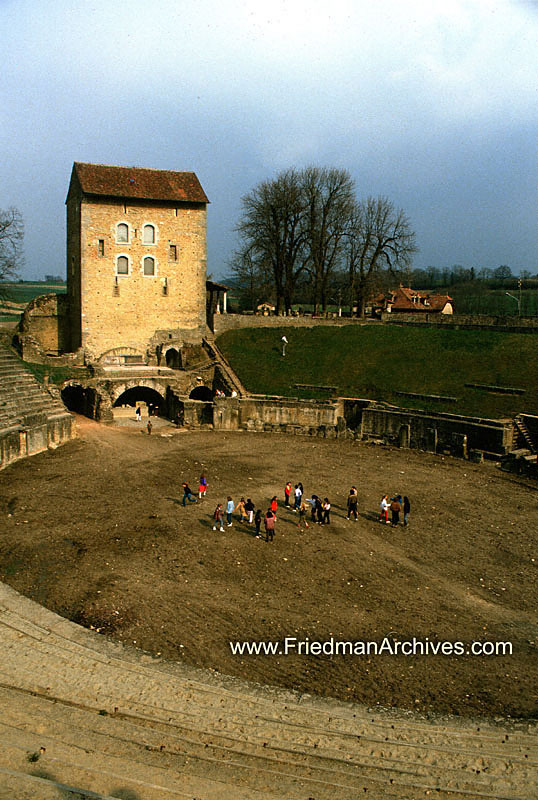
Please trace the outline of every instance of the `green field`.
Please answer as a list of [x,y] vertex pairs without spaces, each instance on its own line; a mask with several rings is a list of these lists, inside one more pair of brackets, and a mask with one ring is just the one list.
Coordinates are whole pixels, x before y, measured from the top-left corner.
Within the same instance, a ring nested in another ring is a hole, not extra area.
[[0,289],[8,295],[8,299],[14,302],[21,303],[28,303],[37,296],[50,293],[55,293],[62,294],[66,292],[66,283],[46,282],[5,282],[0,285]]
[[[327,398],[332,395],[326,391],[298,390],[294,384],[311,384],[336,387],[335,395],[382,400],[399,406],[494,418],[511,417],[520,412],[538,414],[538,335],[474,331],[406,328],[398,326],[346,326],[338,328],[263,328],[229,331],[217,338],[218,344],[250,392],[297,397]],[[524,389],[523,395],[502,394],[466,387],[465,383],[479,383]],[[457,397],[457,402],[426,401],[398,396],[397,391]],[[281,337],[285,334],[289,341],[285,358],[281,354]]]

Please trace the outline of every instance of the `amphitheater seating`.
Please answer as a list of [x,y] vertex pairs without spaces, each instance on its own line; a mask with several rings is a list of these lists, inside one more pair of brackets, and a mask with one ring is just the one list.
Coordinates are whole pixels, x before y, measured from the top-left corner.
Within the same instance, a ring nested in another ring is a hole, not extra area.
[[45,450],[50,446],[56,446],[71,438],[75,433],[74,418],[66,410],[62,402],[37,380],[21,359],[7,347],[0,343],[0,468],[19,458]]

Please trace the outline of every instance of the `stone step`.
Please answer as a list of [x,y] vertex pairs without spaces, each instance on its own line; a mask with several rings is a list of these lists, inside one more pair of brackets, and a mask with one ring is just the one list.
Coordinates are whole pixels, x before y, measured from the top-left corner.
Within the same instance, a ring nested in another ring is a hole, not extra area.
[[[260,687],[176,664],[166,663],[111,642],[54,615],[0,584],[0,636],[3,644],[0,665],[0,741],[8,755],[0,755],[0,767],[21,773],[27,771],[25,758],[45,747],[38,759],[44,773],[65,784],[114,795],[121,786],[140,798],[179,796],[184,789],[195,797],[288,799],[349,800],[362,796],[388,800],[432,796],[454,800],[484,797],[503,799],[529,798],[538,780],[538,746],[534,727],[522,723],[511,726],[451,719],[433,721],[395,712],[377,713],[359,706]],[[124,778],[124,784],[110,784],[113,776]]]

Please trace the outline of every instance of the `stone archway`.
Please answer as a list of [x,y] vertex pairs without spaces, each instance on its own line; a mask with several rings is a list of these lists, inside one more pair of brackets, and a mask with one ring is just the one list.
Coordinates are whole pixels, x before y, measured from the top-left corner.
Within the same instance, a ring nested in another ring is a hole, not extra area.
[[178,370],[181,369],[181,355],[178,349],[171,347],[167,349],[165,354],[166,366],[172,369]]
[[113,409],[127,408],[130,412],[139,407],[141,408],[144,416],[152,416],[166,415],[167,411],[167,405],[163,396],[156,389],[143,385],[136,385],[124,389],[116,398],[113,402],[112,406],[114,415],[120,416],[120,412]]
[[209,387],[205,386],[197,386],[189,393],[189,399],[200,400],[206,402],[213,402],[213,392]]

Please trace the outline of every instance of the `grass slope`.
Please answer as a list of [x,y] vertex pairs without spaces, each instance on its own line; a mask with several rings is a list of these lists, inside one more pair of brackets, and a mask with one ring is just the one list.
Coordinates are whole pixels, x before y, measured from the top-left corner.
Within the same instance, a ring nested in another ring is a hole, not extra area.
[[[392,326],[351,326],[338,328],[262,328],[227,331],[216,340],[249,392],[315,398],[330,397],[326,391],[297,390],[296,383],[336,386],[336,395],[382,400],[401,406],[496,418],[513,416],[519,412],[538,413],[538,337],[533,334],[514,334],[483,331],[421,329]],[[525,389],[525,394],[519,396],[498,394],[465,387],[467,382],[492,384]],[[458,398],[457,402],[424,401],[397,395],[397,391],[452,396]],[[289,341],[285,359],[281,354],[281,337],[285,334]]]

